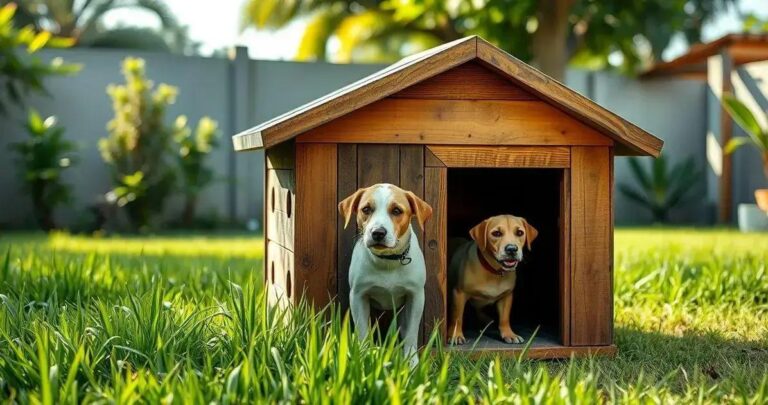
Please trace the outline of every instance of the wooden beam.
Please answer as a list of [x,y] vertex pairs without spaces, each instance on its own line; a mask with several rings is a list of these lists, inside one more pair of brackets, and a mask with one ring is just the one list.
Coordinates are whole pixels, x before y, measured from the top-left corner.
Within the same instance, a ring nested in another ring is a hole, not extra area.
[[630,154],[659,156],[663,142],[635,125],[627,121],[576,92],[512,56],[500,51],[485,40],[478,39],[477,46],[477,57],[489,66],[507,74],[511,80],[518,82],[540,98],[549,102],[575,119],[584,123],[617,141],[620,154]]
[[537,146],[529,147],[517,147],[461,146],[450,146],[432,145],[427,148],[442,162],[448,167],[503,168],[570,168],[570,148],[566,146],[550,147],[541,147]]
[[495,101],[385,99],[314,129],[298,137],[296,142],[432,144],[519,145],[613,145],[613,139],[601,134],[548,104],[540,101]]
[[[727,224],[731,222],[732,214],[732,198],[733,192],[732,179],[732,154],[725,153],[724,149],[733,136],[733,121],[730,115],[721,104],[720,113],[720,144],[723,149],[722,156],[722,163],[721,172],[719,180],[719,197],[720,201],[718,213],[719,222],[723,224]],[[733,92],[732,76],[733,70],[733,61],[728,51],[725,51],[720,53],[721,57],[722,86],[720,95],[724,95]]]
[[423,318],[424,332],[428,336],[438,324],[440,333],[445,340],[446,336],[447,304],[447,168],[426,167],[424,171],[425,193],[424,200],[433,207],[433,217],[426,223],[425,236],[425,248],[424,253],[427,270],[427,276],[425,294],[425,305]]
[[[614,356],[618,348],[614,345],[606,345],[604,346],[580,346],[578,347],[554,346],[530,347],[523,357],[527,359],[567,359],[571,357],[581,358],[597,356]],[[450,347],[450,351],[463,354],[475,359],[490,356],[513,357],[517,358],[523,353],[525,349],[521,347],[514,347],[510,346],[502,348],[498,348],[478,350],[471,350],[471,344],[466,344],[462,346]]]
[[446,72],[442,73],[390,96],[394,98],[429,99],[458,100],[523,100],[534,101],[538,98],[521,87],[513,83],[497,72],[491,70],[479,63],[473,61],[466,63]]
[[571,192],[571,223],[570,228],[571,240],[570,247],[571,271],[571,346],[582,346],[608,345],[612,343],[613,320],[612,316],[613,290],[611,254],[611,240],[612,212],[610,167],[611,165],[609,148],[597,147],[573,147],[572,152],[572,165],[570,182]]

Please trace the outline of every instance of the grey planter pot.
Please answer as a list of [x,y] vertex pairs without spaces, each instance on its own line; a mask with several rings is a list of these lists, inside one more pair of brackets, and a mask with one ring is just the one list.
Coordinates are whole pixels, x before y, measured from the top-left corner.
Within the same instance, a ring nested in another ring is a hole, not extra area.
[[738,204],[738,221],[739,229],[743,232],[755,232],[768,231],[768,214],[760,209],[756,204]]

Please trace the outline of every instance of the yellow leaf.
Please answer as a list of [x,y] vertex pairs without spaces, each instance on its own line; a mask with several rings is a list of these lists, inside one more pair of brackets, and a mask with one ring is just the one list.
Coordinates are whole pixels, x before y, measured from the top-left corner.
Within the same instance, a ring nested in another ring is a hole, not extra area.
[[15,13],[17,7],[15,3],[9,3],[1,8],[0,9],[0,24],[5,24],[9,22],[13,17]]
[[46,31],[41,31],[43,32],[38,33],[35,37],[30,43],[27,49],[28,53],[33,53],[45,46],[51,37],[51,33]]

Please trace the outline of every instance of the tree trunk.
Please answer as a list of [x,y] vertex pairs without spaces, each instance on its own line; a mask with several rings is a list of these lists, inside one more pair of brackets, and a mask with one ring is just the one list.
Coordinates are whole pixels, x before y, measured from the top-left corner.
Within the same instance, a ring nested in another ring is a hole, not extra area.
[[185,226],[190,227],[192,226],[195,218],[196,209],[197,205],[197,195],[189,195],[187,197],[182,215],[182,221]]
[[768,152],[763,152],[762,155],[763,166],[764,174],[767,181],[768,179]]
[[559,81],[564,83],[566,67],[569,59],[569,53],[567,44],[568,38],[569,23],[568,19],[574,0],[539,0],[538,11],[538,27],[533,36],[532,48],[533,54],[533,64],[544,73]]

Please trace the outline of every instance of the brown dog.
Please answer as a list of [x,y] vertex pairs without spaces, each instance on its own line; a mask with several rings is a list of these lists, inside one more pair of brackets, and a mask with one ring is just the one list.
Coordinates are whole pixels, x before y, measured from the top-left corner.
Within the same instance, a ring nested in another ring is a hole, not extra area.
[[450,261],[449,276],[452,281],[452,306],[450,311],[449,334],[451,344],[462,344],[466,342],[463,332],[462,318],[467,301],[478,309],[495,303],[499,316],[499,329],[502,339],[507,343],[521,343],[525,340],[513,332],[510,326],[510,316],[516,279],[516,269],[523,256],[523,247],[531,248],[531,244],[539,232],[523,218],[510,215],[498,215],[485,220],[469,231],[473,241],[465,241],[455,249]]

